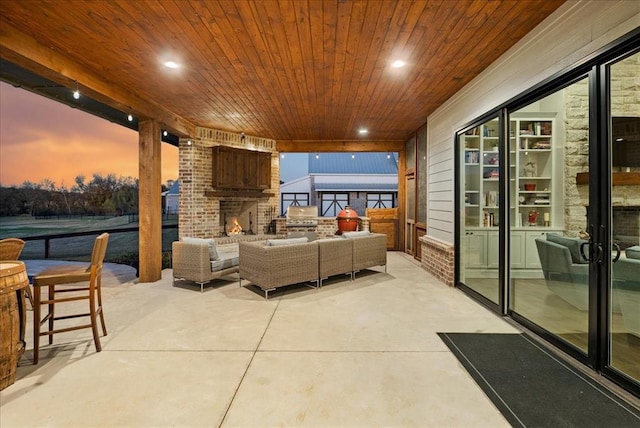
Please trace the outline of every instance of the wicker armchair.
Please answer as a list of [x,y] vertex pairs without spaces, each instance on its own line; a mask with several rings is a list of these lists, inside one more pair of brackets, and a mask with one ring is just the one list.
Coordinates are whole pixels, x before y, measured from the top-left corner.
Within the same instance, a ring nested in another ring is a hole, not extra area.
[[239,283],[241,287],[243,278],[258,286],[264,291],[266,300],[268,300],[268,293],[278,287],[310,281],[318,283],[318,246],[316,242],[277,246],[269,246],[263,241],[255,242],[240,242],[239,247],[240,268],[239,273]]
[[386,234],[370,233],[370,235],[346,238],[353,241],[353,264],[354,278],[356,272],[371,267],[384,265],[386,274],[387,270],[387,259],[386,238]]
[[237,265],[237,255],[227,255],[221,254],[220,259],[213,263],[217,266],[217,270],[213,271],[210,257],[209,248],[206,246],[178,241],[172,242],[172,265],[174,282],[178,279],[188,280],[199,284],[202,292],[205,284],[213,280],[232,274],[236,273],[240,270]]
[[349,239],[330,238],[316,241],[318,243],[319,257],[319,286],[322,287],[322,281],[331,276],[341,274],[349,274],[353,281],[353,241]]

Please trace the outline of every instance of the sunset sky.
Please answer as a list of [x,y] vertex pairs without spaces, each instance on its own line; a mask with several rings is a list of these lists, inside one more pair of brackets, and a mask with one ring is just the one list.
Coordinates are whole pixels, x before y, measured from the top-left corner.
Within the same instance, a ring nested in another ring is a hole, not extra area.
[[[14,185],[18,186],[27,181],[38,183],[45,178],[52,180],[59,187],[63,185],[69,188],[74,185],[76,176],[84,175],[87,183],[94,174],[138,177],[138,133],[127,128],[22,89],[0,82],[0,185],[7,187]],[[162,143],[162,182],[178,179],[178,149],[167,143]]]

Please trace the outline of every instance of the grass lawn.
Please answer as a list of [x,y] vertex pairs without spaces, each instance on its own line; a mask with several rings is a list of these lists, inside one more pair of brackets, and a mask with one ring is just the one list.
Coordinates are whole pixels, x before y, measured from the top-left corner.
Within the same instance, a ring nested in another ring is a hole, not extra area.
[[[129,223],[129,216],[109,217],[88,217],[68,219],[38,219],[28,216],[18,217],[0,217],[0,239],[12,237],[22,238],[26,237],[89,231],[94,231],[96,235],[55,239],[50,240],[49,259],[89,261],[95,237],[104,230],[121,228],[138,227],[138,222]],[[137,261],[138,245],[138,232],[124,232],[122,233],[111,233],[107,250],[106,261],[131,258],[134,253]],[[20,259],[43,259],[45,252],[45,240],[27,241]],[[172,242],[178,239],[178,233],[177,229],[163,229],[163,251],[170,251]],[[162,224],[177,224],[177,218],[173,217],[169,219],[164,219]]]

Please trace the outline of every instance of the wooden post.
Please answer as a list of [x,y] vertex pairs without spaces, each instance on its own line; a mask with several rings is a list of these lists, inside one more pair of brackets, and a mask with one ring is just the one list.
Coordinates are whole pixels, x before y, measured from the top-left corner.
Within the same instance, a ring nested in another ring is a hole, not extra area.
[[153,120],[144,120],[139,122],[139,282],[153,282],[161,279],[162,261],[162,234],[161,189],[161,133],[160,124]]
[[407,221],[406,220],[406,176],[407,165],[406,160],[406,154],[404,148],[398,152],[398,208],[399,230],[398,237],[399,247],[399,251],[406,252],[405,230]]

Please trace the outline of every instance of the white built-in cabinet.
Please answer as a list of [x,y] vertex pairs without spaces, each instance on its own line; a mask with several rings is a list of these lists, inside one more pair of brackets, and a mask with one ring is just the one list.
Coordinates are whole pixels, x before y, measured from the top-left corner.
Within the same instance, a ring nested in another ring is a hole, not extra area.
[[[539,271],[540,267],[535,240],[549,232],[563,233],[561,205],[562,177],[561,147],[555,147],[555,113],[523,113],[510,116],[509,128],[508,159],[510,203],[509,211],[510,223],[510,263],[512,269]],[[463,167],[461,204],[464,208],[464,246],[465,268],[485,271],[480,276],[492,275],[491,271],[498,268],[499,245],[498,226],[500,222],[498,205],[499,201],[500,158],[498,149],[499,139],[499,123],[497,119],[486,122],[461,136],[461,163]],[[512,275],[518,275],[517,271],[513,271]]]
[[[464,241],[464,247],[465,269],[487,270],[482,276],[486,276],[491,270],[496,276],[499,265],[499,233],[497,228],[474,228],[465,229]],[[518,269],[539,271],[534,273],[539,273],[540,263],[535,242],[536,237],[546,239],[546,233],[555,233],[562,234],[562,229],[552,228],[535,228],[520,228],[510,231],[510,263],[513,275],[518,276]]]

